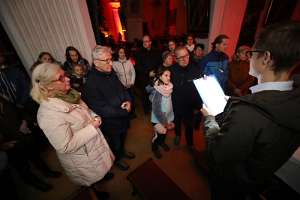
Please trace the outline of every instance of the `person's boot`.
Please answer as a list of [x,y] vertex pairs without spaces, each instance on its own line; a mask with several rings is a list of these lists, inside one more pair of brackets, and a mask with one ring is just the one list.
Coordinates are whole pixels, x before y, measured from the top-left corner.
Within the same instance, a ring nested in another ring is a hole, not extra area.
[[97,197],[98,200],[105,200],[109,199],[110,196],[108,192],[100,191],[94,186],[91,187],[93,188],[91,188]]
[[158,134],[159,140],[159,146],[161,146],[164,150],[165,151],[167,152],[171,150],[170,149],[169,147],[165,142],[166,134]]
[[116,161],[115,165],[120,169],[120,170],[125,171],[129,169],[129,165],[123,161],[120,160]]
[[160,152],[157,144],[156,143],[152,143],[152,151],[155,157],[158,159],[162,158],[162,154]]
[[169,146],[165,143],[162,143],[160,146],[165,150],[163,151],[169,152],[170,150]]
[[125,151],[124,150],[123,157],[129,159],[134,159],[136,156],[133,152]]

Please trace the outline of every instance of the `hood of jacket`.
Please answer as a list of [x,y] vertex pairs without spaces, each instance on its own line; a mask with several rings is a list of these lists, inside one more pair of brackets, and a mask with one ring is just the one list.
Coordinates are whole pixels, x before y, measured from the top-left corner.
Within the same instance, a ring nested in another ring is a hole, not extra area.
[[245,103],[252,105],[256,110],[260,112],[274,122],[281,126],[292,130],[300,134],[300,76],[294,78],[293,90],[289,91],[284,91],[268,90],[259,92],[239,98],[234,97],[231,99],[237,99]]

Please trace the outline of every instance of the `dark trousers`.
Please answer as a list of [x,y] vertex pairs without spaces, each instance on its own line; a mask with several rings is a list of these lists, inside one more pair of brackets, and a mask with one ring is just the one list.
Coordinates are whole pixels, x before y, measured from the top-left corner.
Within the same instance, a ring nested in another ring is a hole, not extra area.
[[130,115],[136,114],[135,113],[135,97],[133,92],[133,88],[132,87],[127,89],[129,95],[131,99],[131,110]]
[[125,142],[127,134],[127,130],[120,131],[118,130],[102,130],[105,137],[111,149],[115,156],[116,161],[120,160],[122,157],[124,153],[125,149]]
[[142,104],[145,115],[146,114],[150,113],[151,109],[151,103],[149,99],[149,95],[145,89],[146,87],[150,82],[148,74],[144,71],[139,71],[137,68],[136,84],[136,88],[138,89],[141,96]]
[[174,121],[175,127],[175,132],[176,136],[181,136],[181,123],[182,125],[182,122],[185,127],[185,135],[186,141],[188,146],[193,146],[193,114],[186,114],[174,113],[175,115]]
[[144,111],[145,114],[150,113],[151,109],[151,103],[149,99],[149,95],[146,91],[145,88],[141,91],[142,93],[142,103]]

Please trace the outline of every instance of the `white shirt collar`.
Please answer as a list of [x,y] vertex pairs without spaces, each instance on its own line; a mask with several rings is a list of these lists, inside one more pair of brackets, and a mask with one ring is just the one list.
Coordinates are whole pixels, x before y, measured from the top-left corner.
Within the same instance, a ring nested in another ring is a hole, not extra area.
[[284,91],[288,91],[293,89],[293,81],[285,81],[281,82],[268,82],[260,83],[257,85],[253,86],[249,88],[253,94],[254,93],[260,92],[266,90],[273,90]]

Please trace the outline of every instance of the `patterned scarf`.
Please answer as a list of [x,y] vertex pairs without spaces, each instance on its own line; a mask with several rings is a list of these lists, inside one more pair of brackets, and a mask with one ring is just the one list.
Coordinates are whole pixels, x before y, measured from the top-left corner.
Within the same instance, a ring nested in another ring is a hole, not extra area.
[[173,90],[173,85],[170,81],[170,83],[166,85],[167,84],[159,84],[157,80],[154,85],[154,88],[162,95],[166,97],[169,97],[171,94]]

